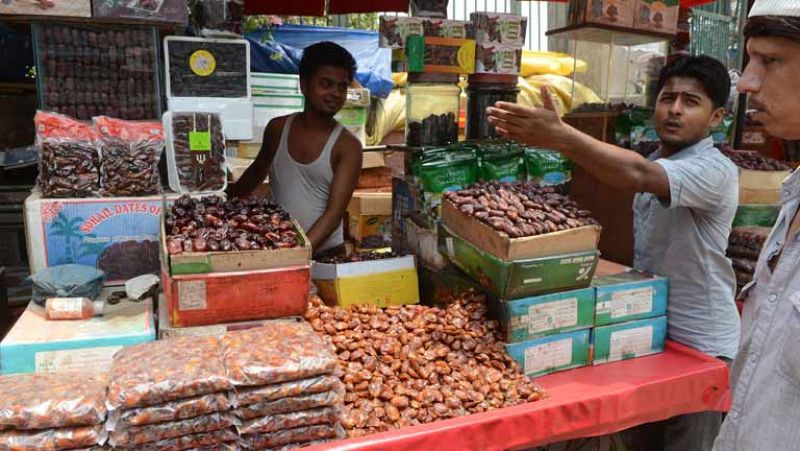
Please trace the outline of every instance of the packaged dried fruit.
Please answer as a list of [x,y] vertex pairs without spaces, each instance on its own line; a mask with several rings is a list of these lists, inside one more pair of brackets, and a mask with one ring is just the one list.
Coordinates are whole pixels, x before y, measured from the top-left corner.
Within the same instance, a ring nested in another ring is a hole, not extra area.
[[35,429],[58,428],[101,424],[106,417],[105,396],[107,381],[105,377],[80,374],[27,374],[0,377],[0,429]]
[[160,182],[158,165],[165,142],[164,126],[158,122],[133,122],[101,116],[94,118],[94,123],[99,135],[102,153],[101,176],[101,193],[110,196],[135,196],[156,194],[160,192]]
[[44,197],[96,197],[100,190],[100,155],[97,132],[90,125],[61,114],[38,111],[34,118],[36,130],[36,144],[40,151],[40,156],[38,185]]
[[329,439],[316,440],[301,442],[291,443],[283,445],[276,447],[265,449],[265,451],[286,451],[323,444],[336,439],[336,437]]
[[190,418],[228,410],[231,406],[229,396],[224,393],[216,393],[187,399],[175,401],[160,405],[115,411],[107,423],[107,428],[111,430],[159,423]]
[[344,438],[346,435],[343,429],[338,425],[315,425],[304,427],[294,428],[272,433],[247,435],[243,436],[241,443],[246,447],[252,449],[260,449],[278,447],[292,443],[326,439],[337,439]]
[[333,372],[337,364],[336,358],[328,344],[305,322],[276,322],[260,327],[242,331],[229,332],[221,338],[224,360],[231,382],[237,386],[269,385],[279,382],[302,379]]
[[310,426],[320,424],[334,424],[341,420],[341,410],[337,407],[325,407],[320,408],[266,416],[247,421],[237,428],[240,434],[266,433],[305,426]]
[[228,449],[226,445],[236,441],[238,436],[233,429],[224,429],[205,433],[192,434],[145,444],[136,446],[136,449],[143,451],[153,450],[154,451],[177,451],[195,449],[214,449],[219,450],[224,449]]
[[243,420],[248,420],[269,415],[292,412],[328,406],[332,406],[342,402],[344,395],[344,388],[340,389],[316,394],[285,398],[267,402],[248,405],[234,409],[233,414]]
[[226,414],[217,413],[178,421],[120,429],[111,432],[109,442],[113,447],[139,445],[188,435],[214,431],[232,427],[235,423],[233,417]]
[[184,112],[178,113],[166,112],[163,119],[167,135],[167,162],[169,186],[173,191],[184,193],[222,191],[227,185],[225,162],[225,140],[222,123],[219,115],[215,113],[197,112]]
[[110,409],[141,407],[162,404],[167,402],[211,393],[224,392],[232,388],[221,359],[219,338],[213,337],[195,337],[187,336],[126,347],[116,353],[112,364],[108,394],[108,405]]
[[0,449],[7,451],[54,450],[59,450],[91,447],[105,442],[107,435],[102,425],[55,429],[47,429],[35,431],[23,431],[11,430],[0,432]]
[[338,377],[331,375],[321,375],[321,376],[258,387],[252,387],[240,388],[236,390],[235,399],[237,405],[241,406],[272,401],[283,398],[314,394],[334,390],[341,389],[342,383]]

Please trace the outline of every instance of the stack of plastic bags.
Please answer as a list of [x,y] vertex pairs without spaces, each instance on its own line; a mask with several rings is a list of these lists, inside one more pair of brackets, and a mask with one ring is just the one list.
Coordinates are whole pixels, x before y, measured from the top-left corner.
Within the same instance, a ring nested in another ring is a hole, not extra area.
[[109,412],[107,427],[110,432],[109,442],[113,447],[143,449],[178,450],[206,447],[235,442],[238,438],[233,428],[235,420],[230,414],[230,394],[231,386],[221,359],[219,338],[214,337],[182,337],[174,339],[127,347],[116,353],[113,360],[110,376],[107,401]]
[[13,451],[18,450],[63,450],[87,448],[103,444],[107,436],[103,425],[106,415],[105,399],[106,383],[105,378],[88,375],[64,373],[66,374],[28,374],[0,377],[0,449]]
[[237,425],[241,438],[240,445],[252,449],[287,449],[342,438],[346,435],[339,423],[342,417],[344,386],[333,373],[338,364],[330,346],[305,322],[274,322],[259,328],[227,333],[221,338],[224,363],[236,391],[233,414],[242,422]]

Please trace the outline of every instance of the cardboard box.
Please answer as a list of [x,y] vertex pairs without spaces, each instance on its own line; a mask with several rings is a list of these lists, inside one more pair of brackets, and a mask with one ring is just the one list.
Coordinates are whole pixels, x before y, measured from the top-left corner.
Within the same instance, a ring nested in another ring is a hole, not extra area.
[[303,315],[307,309],[310,284],[310,269],[308,265],[266,270],[203,274],[179,275],[169,275],[166,268],[162,268],[162,285],[170,322],[173,327],[199,326],[258,320]]
[[472,21],[449,20],[441,18],[421,17],[422,25],[422,35],[428,37],[452,38],[459,39],[475,39],[475,29]]
[[590,287],[582,289],[537,296],[508,301],[499,299],[494,302],[495,313],[502,326],[504,341],[509,342],[517,342],[592,327],[595,315],[595,290]]
[[[147,299],[141,302],[124,301],[116,305],[106,305],[104,315],[85,320],[67,320],[55,321],[45,320],[45,309],[31,301],[22,315],[0,344],[0,374],[29,373],[43,373],[67,371],[85,371],[95,373],[109,370],[113,354],[123,347],[155,340],[156,335],[152,299]],[[105,289],[100,298],[110,295],[110,289]]]
[[166,301],[162,294],[159,299],[158,312],[158,339],[160,340],[185,336],[195,336],[199,337],[208,336],[220,336],[229,331],[244,330],[257,327],[260,327],[273,322],[288,321],[301,321],[302,317],[291,317],[276,319],[238,322],[212,325],[180,328],[171,326],[169,322],[169,314],[167,308]]
[[781,199],[782,182],[791,174],[791,171],[769,171],[749,170],[739,168],[739,205],[752,205],[756,204],[767,205],[772,205],[779,204]]
[[634,28],[641,30],[645,30],[670,34],[676,34],[680,4],[679,6],[679,0],[636,0],[636,8],[634,20]]
[[499,44],[487,43],[476,45],[475,58],[475,73],[510,74],[519,74],[521,66],[522,49],[516,47]]
[[10,2],[4,2],[0,3],[0,15],[40,15],[53,16],[76,17],[91,17],[92,13],[92,8],[90,0],[54,0],[47,2],[43,2],[31,0],[15,0]]
[[106,198],[79,198],[45,199],[38,193],[33,193],[25,200],[24,207],[27,246],[31,273],[59,264],[74,263],[97,267],[107,273],[106,285],[119,285],[138,275],[158,272],[159,264],[158,242],[163,201],[161,196]]
[[300,87],[299,76],[294,74],[281,74],[267,73],[251,72],[250,77],[251,92],[253,96],[260,95],[258,96],[268,95],[272,93],[300,94]]
[[409,256],[379,260],[339,264],[329,264],[314,262],[312,268],[312,278],[318,290],[318,294],[327,304],[348,307],[353,305],[372,304],[381,307],[415,304],[419,303],[419,287],[414,256]]
[[521,48],[525,45],[525,41],[527,30],[527,17],[511,14],[487,12],[472,12],[470,18],[475,28],[475,37],[477,45],[486,44],[498,44],[512,47]]
[[391,202],[392,193],[354,193],[348,206],[348,232],[359,250],[391,247],[392,229]]
[[669,296],[669,279],[636,271],[630,271],[608,276],[593,278],[592,285],[596,292],[596,304],[595,325],[599,326],[639,319],[665,315]]
[[154,1],[130,0],[94,0],[92,7],[93,17],[100,18],[125,19],[131,19],[184,24],[188,23],[188,10],[186,0],[158,0]]
[[362,169],[370,169],[378,167],[386,167],[386,162],[385,157],[383,152],[379,150],[370,150],[364,149],[363,153],[362,162]]
[[750,226],[769,227],[773,227],[778,217],[780,210],[780,204],[776,205],[739,205],[736,212],[732,225],[734,227]]
[[512,262],[500,260],[492,255],[482,251],[455,234],[443,225],[439,226],[439,248],[453,263],[477,281],[494,296],[506,300],[512,300],[547,293],[588,287],[599,260],[599,252],[594,250],[564,255],[522,260]]
[[422,22],[421,18],[415,17],[379,16],[379,47],[390,48],[404,49],[408,36],[417,35],[421,36],[423,33]]
[[636,10],[637,0],[570,0],[568,12],[569,21],[571,25],[589,24],[594,23],[629,28],[634,28],[634,17]]
[[407,72],[432,72],[441,73],[472,74],[475,70],[475,40],[469,39],[458,39],[415,36],[408,36],[406,43]]
[[535,377],[575,368],[587,366],[590,362],[590,329],[581,330],[543,337],[521,342],[505,345],[507,353],[520,364],[526,376]]
[[667,328],[667,320],[666,316],[657,317],[599,327],[593,329],[592,338],[593,365],[598,365],[615,361],[624,360],[662,352],[665,344]]
[[451,201],[445,200],[443,204],[442,213],[442,221],[452,232],[466,240],[481,250],[486,252],[501,260],[512,261],[558,255],[569,254],[597,249],[601,228],[597,226],[588,226],[535,236],[520,238],[511,238],[498,234],[496,230],[474,217],[461,212]]

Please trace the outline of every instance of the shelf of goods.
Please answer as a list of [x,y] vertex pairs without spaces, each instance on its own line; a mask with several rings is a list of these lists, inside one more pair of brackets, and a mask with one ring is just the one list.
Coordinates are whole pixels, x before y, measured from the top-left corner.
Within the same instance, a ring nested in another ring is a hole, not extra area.
[[674,34],[664,33],[652,31],[636,30],[624,27],[598,23],[589,25],[584,24],[576,25],[571,25],[564,27],[547,31],[546,36],[553,38],[564,38],[575,40],[605,44],[612,43],[616,45],[627,46],[633,46],[668,41],[674,38]]

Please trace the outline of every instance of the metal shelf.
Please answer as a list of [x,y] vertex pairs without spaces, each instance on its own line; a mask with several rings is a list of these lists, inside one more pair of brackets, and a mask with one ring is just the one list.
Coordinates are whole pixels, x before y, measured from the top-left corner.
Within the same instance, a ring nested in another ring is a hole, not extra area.
[[573,40],[625,46],[633,46],[661,42],[671,40],[675,37],[672,34],[633,29],[603,24],[578,24],[547,31],[546,36],[554,38],[564,38]]

